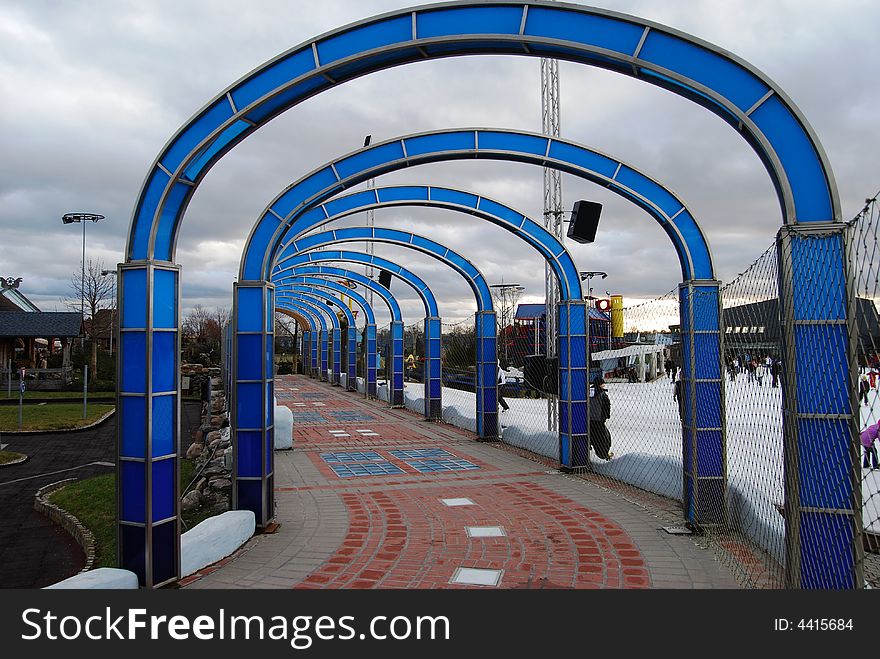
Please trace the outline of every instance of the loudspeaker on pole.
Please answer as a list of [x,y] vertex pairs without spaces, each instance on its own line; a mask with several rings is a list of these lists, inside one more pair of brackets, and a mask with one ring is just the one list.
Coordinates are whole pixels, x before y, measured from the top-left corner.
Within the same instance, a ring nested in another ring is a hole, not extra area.
[[596,235],[602,207],[601,203],[582,200],[575,202],[572,212],[572,218],[567,231],[567,237],[579,243],[589,243],[594,242]]

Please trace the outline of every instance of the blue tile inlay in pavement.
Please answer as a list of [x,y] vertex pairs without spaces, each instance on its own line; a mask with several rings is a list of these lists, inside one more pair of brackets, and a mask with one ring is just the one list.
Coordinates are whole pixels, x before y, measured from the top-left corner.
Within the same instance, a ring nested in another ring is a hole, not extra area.
[[294,423],[319,423],[326,422],[326,420],[319,412],[299,412],[293,411],[293,417]]
[[446,450],[439,448],[428,448],[426,449],[417,449],[395,450],[389,451],[393,456],[405,461],[427,459],[455,458],[456,456]]
[[338,421],[370,421],[375,420],[375,417],[359,411],[351,410],[347,411],[331,411],[325,412]]
[[421,473],[429,473],[451,471],[458,471],[479,469],[479,466],[466,460],[458,459],[441,459],[437,460],[431,459],[425,460],[407,460],[406,463]]
[[321,453],[320,457],[329,464],[334,463],[358,463],[363,462],[386,461],[378,452],[372,451],[361,451],[359,452],[343,452]]
[[345,464],[339,463],[333,463],[329,465],[336,475],[341,478],[395,474],[404,474],[404,471],[392,463],[385,461],[380,462],[358,463]]

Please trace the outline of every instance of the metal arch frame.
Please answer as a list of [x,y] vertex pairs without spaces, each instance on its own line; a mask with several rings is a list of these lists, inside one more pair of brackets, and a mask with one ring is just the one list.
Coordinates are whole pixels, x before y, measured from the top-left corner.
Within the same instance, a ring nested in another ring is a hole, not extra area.
[[346,318],[349,327],[356,327],[354,316],[349,308],[340,300],[329,294],[317,289],[308,287],[301,287],[306,290],[292,292],[286,290],[283,294],[283,299],[309,299],[316,303],[321,303],[329,307],[335,321],[328,342],[328,381],[333,385],[338,387],[341,383],[341,346],[342,334],[341,325],[338,318],[330,305],[337,307],[342,311]]
[[275,312],[284,314],[294,319],[300,327],[300,342],[298,347],[300,352],[300,357],[302,361],[302,367],[303,373],[307,373],[306,366],[307,362],[306,359],[308,355],[308,362],[310,368],[311,352],[311,337],[316,330],[316,326],[313,319],[303,312],[296,311],[283,307],[279,307],[276,302]]
[[485,159],[514,161],[557,169],[601,185],[641,207],[653,217],[664,229],[676,248],[684,280],[715,278],[711,251],[699,225],[682,200],[659,182],[619,160],[574,142],[517,130],[476,128],[462,128],[422,132],[391,139],[365,147],[324,164],[293,183],[275,197],[260,214],[246,242],[239,271],[240,279],[267,280],[280,246],[289,232],[297,234],[331,214],[335,200],[327,201],[341,191],[382,174],[437,161]]
[[414,273],[402,266],[381,257],[361,252],[342,250],[324,250],[317,252],[308,252],[300,254],[291,260],[297,264],[273,272],[273,278],[290,273],[298,272],[300,268],[315,267],[321,268],[323,266],[313,266],[314,263],[329,262],[346,262],[370,265],[384,269],[407,284],[419,297],[423,304],[426,315],[439,315],[439,309],[436,298],[427,283]]
[[480,311],[493,311],[493,303],[491,293],[483,275],[473,263],[455,251],[416,233],[380,227],[349,227],[341,229],[317,232],[291,242],[277,260],[276,266],[279,270],[293,257],[300,253],[343,242],[380,242],[415,250],[431,257],[449,266],[463,277],[473,292]]
[[[292,273],[311,271],[338,276],[342,273],[351,273],[354,279],[382,296],[389,296],[389,304],[397,301],[389,290],[358,273],[327,266],[307,265],[328,261],[338,261],[369,264],[383,269],[400,279],[416,292],[422,302],[425,313],[424,328],[428,351],[425,390],[425,418],[431,420],[442,419],[442,370],[440,359],[441,321],[436,299],[428,284],[406,268],[376,255],[350,251],[333,252],[321,251],[302,254],[295,259],[306,259],[306,264],[288,267],[276,272],[273,276],[281,281]],[[365,371],[366,378],[364,394],[368,398],[376,398],[376,372],[377,368],[376,345],[377,330],[374,326],[366,329],[367,358]]]
[[[478,436],[487,441],[497,439],[497,401],[497,396],[496,367],[497,331],[491,293],[480,270],[461,255],[438,243],[413,233],[378,227],[352,227],[344,229],[314,233],[289,244],[287,250],[292,254],[278,258],[275,278],[288,262],[297,260],[299,253],[318,249],[327,244],[350,241],[384,242],[416,250],[444,263],[463,276],[474,293],[478,308],[476,316],[477,336],[476,423]],[[441,330],[439,317],[430,317],[425,321],[430,376],[425,388],[426,418],[436,418],[442,416],[440,372],[440,346]],[[392,380],[389,397],[392,406],[404,406],[403,361],[403,326],[392,323]],[[492,364],[491,377],[486,364]]]
[[[329,338],[334,332],[339,332],[340,328],[338,319],[331,307],[320,300],[300,294],[292,294],[285,297],[285,303],[291,303],[296,302],[300,304],[309,306],[318,317],[322,319],[322,327],[319,333],[318,341],[313,341],[313,345],[318,342],[319,350],[317,365],[317,380],[328,381],[327,372],[329,368]],[[330,324],[325,322],[329,316]]]
[[276,304],[276,311],[288,316],[296,321],[299,327],[304,331],[312,330],[314,327],[311,320],[307,318],[304,314],[283,308],[279,308]]
[[583,295],[578,270],[571,256],[559,240],[538,223],[514,209],[488,197],[468,191],[429,185],[401,185],[397,186],[378,187],[333,198],[308,212],[282,237],[281,250],[290,242],[309,231],[328,223],[362,212],[383,208],[409,206],[439,208],[459,212],[488,221],[509,231],[538,251],[551,266],[559,282],[565,298],[581,299]]
[[[307,358],[308,369],[304,369],[309,377],[315,378],[319,378],[320,365],[321,335],[327,336],[327,328],[326,321],[323,315],[316,310],[303,304],[297,303],[296,308],[310,320],[312,327],[307,345],[307,350],[303,351]],[[293,300],[285,300],[283,305],[276,304],[276,310],[280,310],[294,306]]]
[[[341,268],[316,268],[298,267],[292,273],[277,279],[272,279],[277,288],[293,281],[312,280],[319,280],[323,282],[335,282],[335,278],[344,278],[361,286],[379,296],[388,310],[391,318],[402,318],[402,312],[398,302],[388,289],[359,273]],[[375,322],[375,315],[372,321]]]
[[[360,294],[337,283],[316,277],[300,277],[302,284],[282,283],[275,283],[276,301],[284,296],[287,291],[307,291],[318,288],[346,295],[361,307],[364,313],[365,323],[365,330],[368,325],[375,325],[375,317],[372,307]],[[357,357],[357,328],[353,317],[346,331],[346,336],[342,337],[340,332],[340,341],[344,340],[348,359],[346,366],[346,389],[352,391],[357,389],[357,375],[356,371]],[[349,310],[347,318],[352,316]],[[338,375],[334,373],[334,379]]]
[[[337,29],[291,49],[250,72],[213,99],[181,127],[160,152],[142,186],[129,233],[127,259],[174,259],[178,223],[199,181],[223,155],[272,118],[312,96],[354,78],[391,67],[432,58],[482,54],[509,54],[556,58],[609,69],[660,86],[709,109],[740,131],[765,165],[777,190],[785,223],[840,221],[839,197],[826,154],[803,114],[768,76],[735,55],[685,33],[644,19],[608,10],[537,0],[521,2],[444,3],[394,11]],[[148,222],[149,234],[140,228]]]
[[[147,283],[132,280],[128,293],[138,305],[168,304],[162,295],[179,298],[179,285],[152,295],[152,270],[173,259],[180,221],[197,185],[217,160],[264,123],[290,107],[330,87],[377,70],[427,58],[486,53],[554,57],[614,70],[666,88],[711,110],[740,131],[767,168],[777,190],[785,225],[808,224],[801,230],[782,230],[778,237],[779,251],[792,268],[780,271],[780,290],[795,297],[783,310],[783,325],[801,325],[798,344],[791,343],[793,331],[783,333],[786,371],[795,375],[785,382],[786,442],[806,450],[826,433],[850,452],[857,449],[858,419],[849,409],[844,432],[834,418],[831,401],[849,396],[856,365],[849,329],[855,322],[837,190],[826,155],[800,111],[768,77],[744,61],[708,43],[662,25],[607,10],[532,0],[525,2],[446,3],[393,12],[330,32],[284,53],[242,78],[180,128],[155,160],[143,184],[133,213],[126,252],[126,264],[147,274]],[[806,519],[821,532],[809,534],[787,525],[789,558],[800,567],[787,585],[815,587],[815,575],[827,572],[835,576],[823,587],[861,587],[860,526],[861,493],[848,475],[845,483],[836,476],[839,464],[823,468],[846,493],[846,503],[834,506],[830,515],[820,511],[796,478],[785,482],[795,503],[793,517]],[[837,292],[840,349],[830,357],[847,372],[832,383],[833,395],[825,398],[799,396],[798,366],[829,341],[822,331],[828,308],[814,305],[823,292],[819,282],[809,280],[804,253],[829,258],[832,275],[845,279]],[[147,555],[171,553],[166,563],[179,565],[179,529],[175,537],[147,543]],[[149,483],[146,498],[136,495],[119,480],[120,508],[146,509],[153,494]],[[173,412],[163,412],[148,424],[144,445],[149,447],[154,429],[174,425]],[[138,353],[125,365],[149,383],[151,364]],[[824,534],[836,539],[841,551],[828,553],[813,539]],[[144,555],[120,552],[120,565],[138,567]],[[154,329],[149,322],[143,329],[149,355]],[[156,586],[152,568],[141,581]],[[816,243],[825,251],[817,255]]]

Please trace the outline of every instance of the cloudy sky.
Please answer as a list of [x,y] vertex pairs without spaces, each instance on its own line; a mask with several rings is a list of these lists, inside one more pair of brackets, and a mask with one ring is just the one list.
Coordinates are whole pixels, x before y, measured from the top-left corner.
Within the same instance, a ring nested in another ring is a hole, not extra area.
[[[413,5],[399,0],[256,0],[246,3],[223,0],[83,0],[76,2],[0,0],[0,276],[23,277],[22,290],[45,310],[62,309],[70,275],[79,269],[81,238],[78,226],[62,226],[60,216],[67,211],[97,211],[108,219],[88,227],[88,254],[110,268],[122,260],[133,204],[152,161],[179,126],[223,89],[268,59],[325,31],[378,13]],[[228,306],[244,241],[256,217],[278,192],[305,173],[360,146],[368,133],[377,141],[419,131],[474,125],[540,131],[540,63],[536,58],[483,56],[418,63],[370,75],[337,87],[278,117],[224,157],[205,178],[188,208],[179,239],[177,258],[183,267],[184,305]],[[853,217],[880,185],[880,87],[878,83],[880,4],[873,0],[703,0],[609,0],[601,6],[666,24],[718,45],[751,62],[782,87],[805,114],[827,152],[839,186],[844,218]],[[562,136],[627,161],[670,187],[688,204],[708,234],[720,279],[730,281],[770,244],[782,220],[772,185],[757,157],[734,130],[706,110],[663,90],[608,71],[561,63]],[[664,232],[642,211],[595,185],[565,176],[564,209],[580,198],[605,204],[596,244],[569,246],[581,270],[606,270],[610,277],[597,283],[595,293],[620,293],[631,299],[648,299],[672,289],[680,279],[678,263]],[[472,260],[491,283],[516,281],[526,288],[523,301],[543,300],[543,267],[537,255],[504,232],[466,216],[435,210],[394,209],[376,212],[376,225],[406,227],[443,242]],[[380,178],[377,184],[428,183],[468,189],[492,197],[541,220],[542,172],[531,165],[480,161],[427,165]],[[407,264],[433,286],[446,319],[463,319],[476,308],[462,279],[428,257],[380,245],[375,252]],[[408,323],[422,315],[419,302],[397,284]]]

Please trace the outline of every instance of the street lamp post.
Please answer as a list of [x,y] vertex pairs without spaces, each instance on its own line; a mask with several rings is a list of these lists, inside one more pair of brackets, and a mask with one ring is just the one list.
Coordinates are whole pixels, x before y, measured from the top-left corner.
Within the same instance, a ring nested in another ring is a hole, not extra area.
[[[84,324],[84,304],[85,282],[85,266],[86,244],[86,222],[89,221],[96,223],[100,220],[104,219],[104,215],[89,213],[77,212],[65,214],[62,218],[63,224],[81,223],[83,228],[82,251],[82,257],[81,280],[80,284],[81,292],[81,319]],[[81,339],[81,348],[84,348],[84,335]]]

